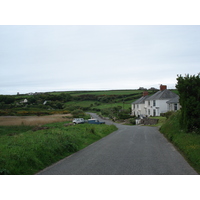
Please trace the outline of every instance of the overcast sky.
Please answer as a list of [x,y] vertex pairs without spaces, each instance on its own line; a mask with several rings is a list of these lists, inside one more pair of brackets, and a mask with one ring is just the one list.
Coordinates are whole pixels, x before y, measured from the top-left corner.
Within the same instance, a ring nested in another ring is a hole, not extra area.
[[186,74],[197,75],[200,71],[200,26],[155,26],[121,25],[113,26],[88,25],[40,26],[0,25],[0,94],[11,94],[35,92],[82,90],[99,90],[122,89],[137,89],[140,87],[144,87],[148,88],[153,87],[159,88],[159,84],[166,84],[170,88],[175,88],[177,74],[185,75]]

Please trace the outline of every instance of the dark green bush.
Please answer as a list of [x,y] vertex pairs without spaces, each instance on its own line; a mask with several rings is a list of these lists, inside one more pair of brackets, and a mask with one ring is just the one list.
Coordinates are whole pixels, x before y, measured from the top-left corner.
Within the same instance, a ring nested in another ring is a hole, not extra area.
[[162,113],[161,117],[162,116],[167,118],[167,119],[176,112],[173,111],[169,111],[165,113]]
[[9,170],[5,169],[0,169],[0,175],[9,175],[10,174]]
[[72,114],[74,118],[84,118],[85,114],[83,111],[84,110],[78,109],[75,110],[70,113]]
[[193,76],[186,75],[185,77],[179,76],[178,76],[177,80],[178,82],[176,86],[180,95],[180,99],[181,111],[181,115],[180,122],[181,128],[182,128],[188,132],[192,132],[194,131],[199,133],[200,135],[200,122],[199,124],[200,115],[200,72],[197,76],[193,75]]
[[135,119],[136,118],[130,118],[129,122],[133,125],[135,125],[136,124]]

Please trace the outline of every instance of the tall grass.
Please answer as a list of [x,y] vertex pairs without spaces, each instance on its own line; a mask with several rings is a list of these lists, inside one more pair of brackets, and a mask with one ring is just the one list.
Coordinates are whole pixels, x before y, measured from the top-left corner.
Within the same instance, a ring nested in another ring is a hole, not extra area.
[[[44,125],[49,128],[44,130],[33,131],[30,128],[24,129],[24,126],[20,126],[21,131],[18,130],[15,134],[11,135],[9,130],[7,133],[4,126],[3,133],[0,137],[0,150],[1,154],[0,161],[0,174],[26,175],[30,174],[34,174],[39,171],[61,159],[81,149],[107,135],[117,129],[114,125],[97,125],[85,124],[74,126],[64,127],[65,122],[60,122]],[[10,126],[7,130],[12,129]]]
[[199,173],[200,173],[200,135],[193,132],[194,133],[187,133],[182,130],[181,129],[179,124],[180,114],[181,114],[180,111],[171,116],[161,127],[160,130],[177,148],[181,151],[184,156],[195,170]]

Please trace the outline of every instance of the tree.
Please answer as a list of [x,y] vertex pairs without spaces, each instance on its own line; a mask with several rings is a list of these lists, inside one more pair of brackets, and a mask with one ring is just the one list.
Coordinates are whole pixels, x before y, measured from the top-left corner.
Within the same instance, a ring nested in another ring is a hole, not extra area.
[[5,104],[9,104],[14,103],[15,99],[13,96],[5,95],[0,95],[0,102],[4,102]]
[[181,114],[180,123],[181,127],[187,131],[187,132],[191,132],[194,131],[200,133],[200,122],[199,124],[200,113],[200,72],[197,76],[193,75],[194,76],[190,76],[189,74],[184,77],[181,76],[181,75],[177,77],[177,82],[178,80],[176,87],[178,89],[180,96],[180,100],[179,100],[181,107]]
[[81,109],[77,109],[71,112],[71,114],[72,114],[74,118],[82,118],[86,115],[84,113]]
[[31,104],[36,103],[37,99],[33,96],[31,96],[28,98],[28,102]]

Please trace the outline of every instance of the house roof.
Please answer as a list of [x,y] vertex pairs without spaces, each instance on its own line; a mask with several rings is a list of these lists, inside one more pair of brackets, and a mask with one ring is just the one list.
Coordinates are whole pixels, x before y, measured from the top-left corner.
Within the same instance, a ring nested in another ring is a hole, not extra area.
[[179,96],[178,96],[176,97],[175,97],[166,102],[166,103],[170,104],[174,103],[178,103],[179,101]]
[[178,95],[174,93],[169,90],[166,89],[162,91],[159,91],[154,94],[145,100],[161,100],[164,99],[162,100],[167,99],[171,99],[177,97],[178,97]]
[[131,104],[144,104],[146,99],[149,97],[148,94],[147,96],[143,96]]

